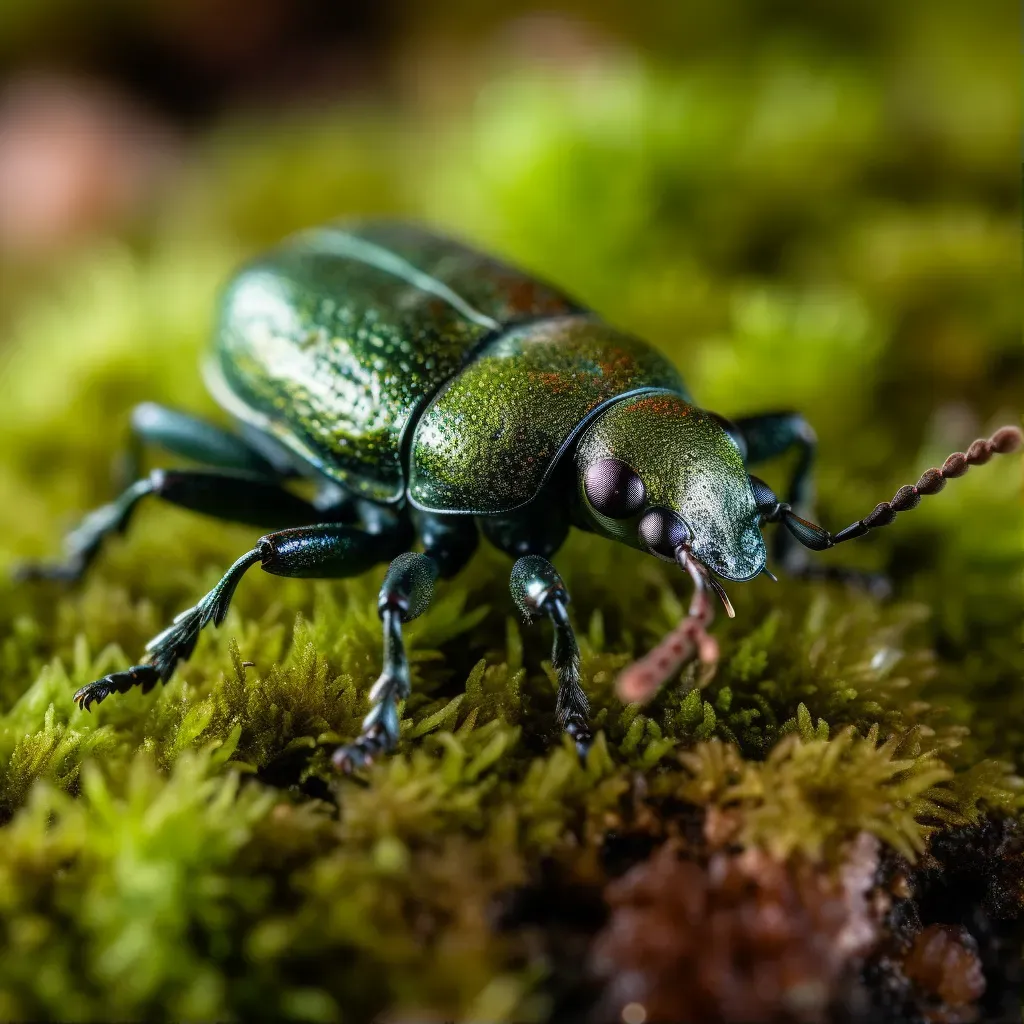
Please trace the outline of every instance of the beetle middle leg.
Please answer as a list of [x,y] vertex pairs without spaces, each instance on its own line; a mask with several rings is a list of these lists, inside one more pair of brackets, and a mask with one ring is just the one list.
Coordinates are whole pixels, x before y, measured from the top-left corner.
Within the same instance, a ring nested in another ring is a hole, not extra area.
[[[795,447],[799,453],[789,484],[786,500],[799,515],[808,516],[813,498],[812,469],[817,448],[817,440],[814,430],[803,416],[794,412],[776,412],[742,418],[734,421],[747,446],[746,464],[753,465],[784,454]],[[789,575],[796,578],[839,581],[862,587],[879,597],[887,596],[892,588],[885,575],[838,566],[811,565],[807,552],[788,531],[779,529],[774,539],[773,552]]]
[[402,624],[410,621],[424,612],[430,602],[437,573],[437,564],[425,554],[406,552],[391,562],[379,595],[378,608],[384,631],[383,665],[381,674],[368,695],[372,708],[363,720],[360,736],[351,743],[340,746],[333,754],[332,761],[337,769],[347,773],[371,763],[375,757],[392,750],[397,743],[399,735],[398,703],[408,697],[411,687],[408,662],[402,635]]
[[429,605],[437,577],[448,578],[459,572],[471,557],[478,543],[478,534],[472,519],[462,516],[441,516],[413,510],[412,518],[415,529],[424,547],[424,553],[403,553],[391,562],[379,594],[378,609],[383,625],[384,641],[382,673],[370,691],[371,709],[363,721],[360,737],[338,748],[331,759],[337,769],[347,773],[371,763],[374,758],[393,749],[399,738],[398,703],[410,693],[409,669],[401,629],[402,625],[419,616]]
[[373,533],[347,523],[325,523],[288,529],[262,537],[253,549],[238,558],[217,584],[194,606],[179,614],[170,626],[151,640],[146,647],[147,660],[126,670],[110,674],[78,690],[73,698],[84,709],[103,700],[113,692],[123,693],[138,685],[147,693],[159,682],[168,680],[179,662],[187,660],[193,652],[201,630],[211,622],[216,626],[222,622],[239,581],[248,569],[259,563],[265,571],[279,576],[310,578],[337,578],[355,576],[401,552],[411,542],[412,532],[407,520],[396,518],[389,529]]
[[294,476],[294,471],[282,461],[269,458],[240,435],[225,430],[198,417],[151,402],[145,402],[133,407],[130,419],[131,438],[127,462],[128,480],[138,476],[143,447],[148,444],[206,467],[273,477]]

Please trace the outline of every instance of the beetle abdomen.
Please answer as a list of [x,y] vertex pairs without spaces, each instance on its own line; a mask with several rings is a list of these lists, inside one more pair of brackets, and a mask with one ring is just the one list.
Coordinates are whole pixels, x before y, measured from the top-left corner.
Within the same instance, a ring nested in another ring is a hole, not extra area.
[[530,501],[544,484],[562,454],[592,417],[607,403],[630,394],[661,389],[687,398],[682,379],[669,361],[650,346],[585,314],[515,326],[490,342],[433,400],[416,425],[410,456],[409,497],[415,506],[432,511],[489,514],[509,511]]
[[382,503],[400,500],[405,490],[400,450],[403,432],[436,389],[461,369],[483,343],[509,325],[578,312],[580,307],[543,283],[460,244],[417,227],[394,224],[372,224],[353,227],[326,227],[303,232],[241,271],[226,292],[208,379],[215,396],[235,417],[275,437],[300,458],[357,493]]

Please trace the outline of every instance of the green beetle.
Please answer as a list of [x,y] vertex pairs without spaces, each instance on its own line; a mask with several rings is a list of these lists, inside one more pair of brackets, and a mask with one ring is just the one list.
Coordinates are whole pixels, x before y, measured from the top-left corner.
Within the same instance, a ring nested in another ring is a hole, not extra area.
[[[67,537],[64,563],[24,567],[23,577],[77,579],[110,533],[124,529],[136,504],[147,494],[207,514],[274,529],[234,563],[216,586],[148,644],[146,661],[82,687],[74,696],[81,708],[137,685],[148,691],[191,655],[202,627],[221,623],[240,577],[254,564],[282,577],[348,577],[390,560],[378,604],[384,632],[383,672],[368,695],[372,706],[358,738],[334,752],[334,765],[349,772],[395,746],[399,731],[398,704],[410,691],[401,627],[427,608],[436,578],[456,574],[474,552],[479,533],[516,560],[511,573],[512,596],[528,620],[546,615],[553,623],[558,719],[583,754],[589,744],[588,703],[579,681],[579,654],[567,613],[568,594],[550,559],[574,525],[679,564],[696,584],[689,615],[654,651],[623,674],[618,687],[624,699],[645,699],[691,654],[714,660],[709,592],[716,592],[733,614],[718,578],[740,582],[768,572],[761,525],[783,522],[779,555],[790,570],[807,573],[797,545],[822,550],[881,526],[973,465],[1020,444],[1020,430],[1009,426],[959,453],[835,536],[797,516],[808,488],[815,434],[797,413],[775,413],[731,421],[696,407],[672,363],[646,343],[606,324],[558,290],[449,238],[407,224],[372,223],[305,230],[240,270],[225,293],[206,378],[214,396],[239,424],[236,434],[151,403],[135,408],[133,435],[207,468],[155,470],[131,485],[117,500],[93,512]],[[792,447],[801,455],[785,502],[747,469]],[[307,502],[288,486],[300,476],[317,481],[316,496]]]

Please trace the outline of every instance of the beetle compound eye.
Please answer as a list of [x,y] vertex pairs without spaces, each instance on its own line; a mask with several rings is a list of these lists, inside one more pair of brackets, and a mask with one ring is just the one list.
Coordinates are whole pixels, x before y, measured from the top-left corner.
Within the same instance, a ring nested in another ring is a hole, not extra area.
[[744,459],[746,459],[747,453],[747,444],[744,436],[735,423],[716,413],[710,412],[710,417],[720,426],[740,452]]
[[655,508],[645,513],[638,524],[638,532],[641,540],[653,553],[670,560],[674,559],[676,549],[690,539],[689,530],[676,514],[667,509]]
[[778,506],[779,500],[771,488],[761,479],[751,474],[750,481],[756,506],[759,512],[771,512]]
[[586,471],[584,482],[584,489],[588,501],[598,513],[616,519],[626,518],[636,514],[643,506],[646,496],[644,484],[639,477],[626,463],[614,458],[604,458],[590,465]]

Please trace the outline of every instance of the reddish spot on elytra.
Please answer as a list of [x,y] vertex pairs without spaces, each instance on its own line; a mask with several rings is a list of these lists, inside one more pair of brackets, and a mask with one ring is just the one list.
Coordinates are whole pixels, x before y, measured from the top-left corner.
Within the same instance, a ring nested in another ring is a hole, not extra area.
[[500,277],[497,283],[497,287],[512,314],[539,314],[568,312],[570,307],[564,298],[530,278],[513,275]]
[[675,396],[657,395],[643,397],[636,406],[657,415],[675,415],[683,417],[689,415],[690,408],[682,400]]
[[556,371],[534,371],[530,373],[531,382],[546,390],[550,394],[561,394],[571,389],[571,382],[566,380],[565,375]]

